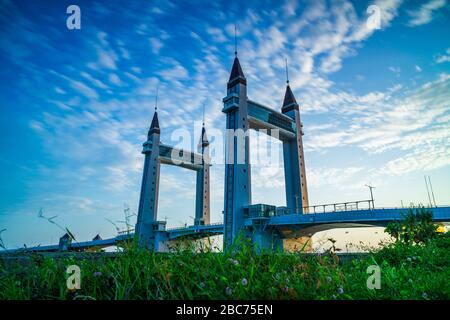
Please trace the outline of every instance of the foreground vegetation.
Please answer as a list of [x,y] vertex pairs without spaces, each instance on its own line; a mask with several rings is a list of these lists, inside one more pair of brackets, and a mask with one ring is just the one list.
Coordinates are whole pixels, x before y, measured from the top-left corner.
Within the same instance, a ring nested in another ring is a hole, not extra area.
[[[133,246],[114,256],[99,255],[83,258],[73,255],[56,258],[39,255],[28,255],[19,259],[0,259],[0,299],[446,299],[450,299],[450,249],[450,235],[433,233],[426,237],[410,241],[411,237],[403,237],[409,229],[396,226],[387,229],[398,233],[398,241],[372,252],[361,258],[343,261],[331,250],[323,254],[273,253],[256,254],[250,246],[241,243],[240,249],[219,253],[207,252],[195,253],[188,249],[168,254],[156,254]],[[67,275],[66,268],[70,265],[79,265],[81,272],[81,289],[68,291],[66,284]],[[367,284],[368,277],[367,268],[372,265],[380,266],[381,289],[368,289]]]

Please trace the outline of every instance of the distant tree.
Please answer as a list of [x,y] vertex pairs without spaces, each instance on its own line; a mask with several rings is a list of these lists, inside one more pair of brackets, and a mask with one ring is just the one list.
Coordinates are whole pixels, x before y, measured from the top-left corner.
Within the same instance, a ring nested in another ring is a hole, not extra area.
[[409,244],[414,243],[425,243],[434,238],[438,235],[437,227],[432,220],[433,217],[432,212],[420,207],[414,211],[411,207],[403,216],[403,220],[391,222],[386,226],[386,232],[392,236],[397,241]]

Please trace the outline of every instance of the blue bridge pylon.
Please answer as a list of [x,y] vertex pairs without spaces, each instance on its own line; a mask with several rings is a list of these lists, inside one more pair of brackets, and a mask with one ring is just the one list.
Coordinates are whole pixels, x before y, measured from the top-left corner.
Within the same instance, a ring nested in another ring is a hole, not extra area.
[[[236,53],[227,87],[227,94],[223,101],[227,132],[225,164],[224,213],[224,223],[210,224],[210,178],[209,143],[203,126],[197,152],[181,150],[160,143],[160,128],[156,109],[142,152],[145,156],[144,166],[137,221],[135,230],[107,239],[95,238],[91,241],[72,243],[70,237],[66,235],[61,238],[58,245],[43,246],[28,248],[29,251],[60,251],[71,250],[82,251],[92,248],[101,248],[116,245],[136,237],[141,245],[157,251],[168,251],[170,241],[183,237],[202,238],[223,234],[224,247],[228,246],[241,234],[250,239],[257,248],[272,250],[283,249],[283,239],[309,237],[319,231],[338,228],[377,226],[386,226],[390,221],[401,220],[406,209],[402,208],[374,208],[373,200],[369,200],[319,206],[309,206],[302,136],[304,132],[300,116],[300,108],[287,80],[285,95],[280,112],[249,99],[247,95],[247,82]],[[253,204],[251,200],[251,175],[249,130],[259,130],[279,139],[283,145],[286,200],[286,207],[279,207],[263,204]],[[196,204],[194,225],[181,228],[166,229],[166,222],[158,220],[158,200],[161,164],[175,165],[196,171]],[[425,208],[433,213],[433,219],[437,222],[450,221],[450,206]]]

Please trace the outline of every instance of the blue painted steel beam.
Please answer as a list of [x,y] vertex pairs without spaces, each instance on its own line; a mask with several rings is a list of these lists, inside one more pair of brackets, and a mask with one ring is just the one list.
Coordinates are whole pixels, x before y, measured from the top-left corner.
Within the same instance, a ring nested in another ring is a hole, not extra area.
[[[404,217],[401,215],[409,209],[392,208],[390,209],[358,210],[327,213],[307,214],[293,214],[270,217],[265,219],[268,226],[279,228],[287,228],[293,230],[299,230],[305,228],[313,228],[315,232],[340,227],[371,226],[382,226],[391,221],[400,220]],[[224,224],[211,224],[209,225],[202,225],[190,226],[186,228],[175,228],[164,231],[159,231],[167,234],[167,238],[171,240],[182,237],[196,235],[199,237],[205,237],[223,234]],[[135,233],[130,233],[107,239],[73,243],[69,246],[71,250],[84,250],[90,248],[102,248],[116,245],[123,241],[133,239]],[[450,207],[439,207],[435,208],[425,208],[433,213],[433,221],[438,222],[446,222],[450,221]],[[50,252],[58,250],[58,245],[49,245],[3,251],[3,253],[36,252]],[[246,227],[252,227],[254,219],[248,217],[245,221]],[[320,228],[314,228],[319,225],[324,225]]]

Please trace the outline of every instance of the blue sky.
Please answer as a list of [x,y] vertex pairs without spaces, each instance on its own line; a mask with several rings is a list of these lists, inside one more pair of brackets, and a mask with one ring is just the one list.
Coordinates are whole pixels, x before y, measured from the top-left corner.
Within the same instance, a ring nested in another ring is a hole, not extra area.
[[[358,1],[160,1],[99,2],[93,1],[10,1],[0,0],[0,151],[0,229],[7,229],[1,236],[8,247],[56,242],[61,233],[55,226],[36,216],[41,207],[46,216],[58,215],[55,221],[73,231],[78,239],[89,239],[99,233],[104,237],[116,234],[114,226],[106,220],[123,220],[124,202],[136,212],[140,187],[143,158],[140,152],[152,117],[155,91],[159,84],[159,112],[163,143],[174,144],[170,136],[178,127],[192,131],[201,124],[202,107],[205,103],[207,128],[225,129],[225,121],[221,110],[234,50],[234,23],[238,25],[238,47],[241,64],[247,78],[249,99],[280,109],[285,87],[284,58],[288,57],[291,86],[301,107],[304,129],[305,156],[311,204],[368,199],[367,182],[374,184],[376,206],[399,206],[401,202],[428,203],[423,175],[431,176],[437,204],[450,204],[450,5],[446,0],[410,1],[391,0],[370,2]],[[159,216],[173,226],[191,222],[194,214],[194,173],[178,168],[163,166]],[[260,167],[253,168],[253,203],[285,204],[282,167]],[[212,168],[212,221],[221,221],[223,202],[223,164]],[[67,30],[66,25],[66,7],[75,3],[81,8],[81,30]],[[367,8],[372,3],[381,8],[381,30],[366,28]]]

